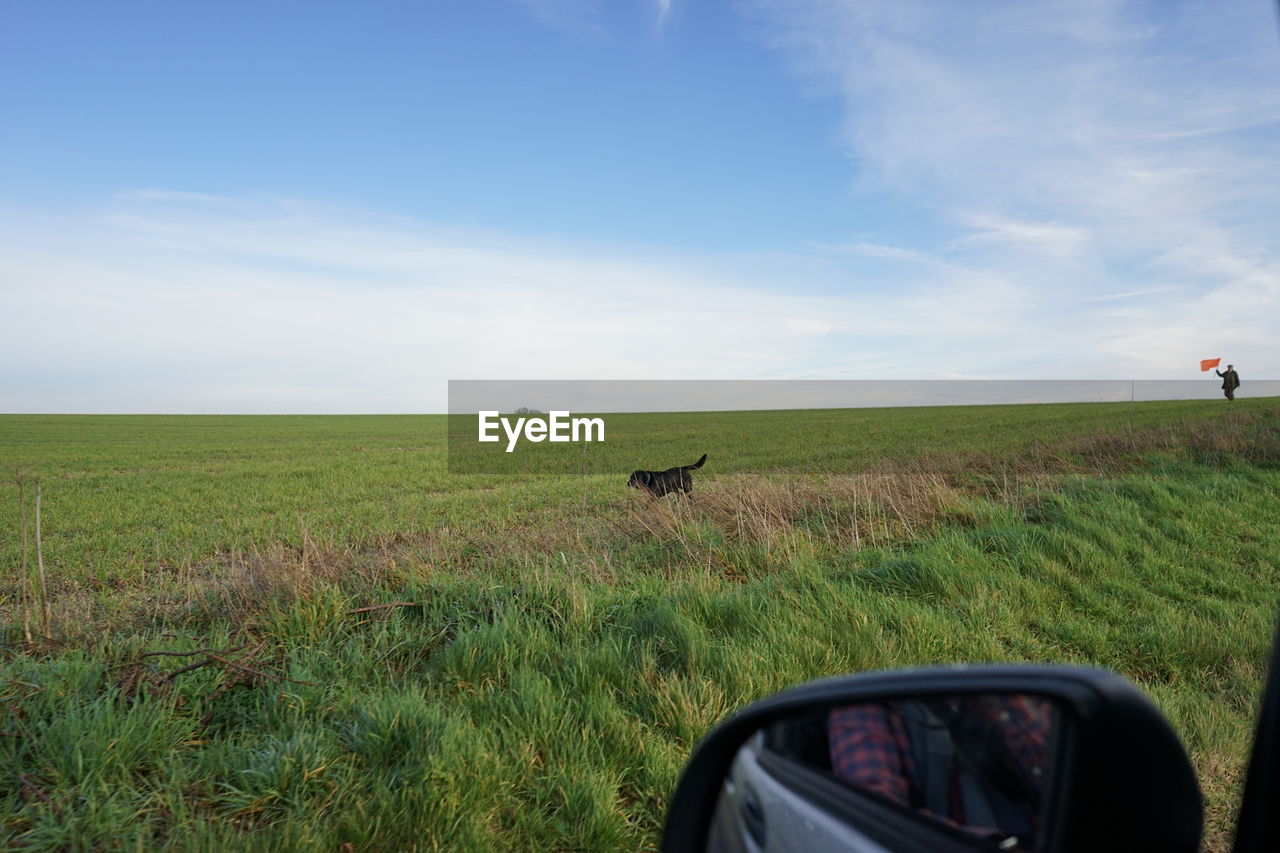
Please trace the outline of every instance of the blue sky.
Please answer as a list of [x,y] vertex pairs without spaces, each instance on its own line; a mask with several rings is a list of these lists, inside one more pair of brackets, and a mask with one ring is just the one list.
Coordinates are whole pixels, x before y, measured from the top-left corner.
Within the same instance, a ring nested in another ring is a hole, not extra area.
[[440,411],[448,378],[1189,378],[1201,357],[1223,356],[1249,377],[1280,376],[1274,342],[1280,329],[1280,42],[1274,4],[1033,0],[1029,2],[574,0],[379,0],[375,2],[9,2],[0,5],[0,309],[13,325],[0,342],[0,411]]
[[539,3],[380,0],[376,2],[17,4],[4,62],[18,156],[7,159],[6,180],[24,202],[94,202],[124,189],[159,187],[224,196],[248,192],[396,212],[439,223],[593,239],[718,249],[797,244],[818,235],[841,236],[839,221],[856,214],[830,99],[808,99],[766,48],[748,39],[749,24],[727,6],[686,14],[676,8],[661,22],[653,2]]

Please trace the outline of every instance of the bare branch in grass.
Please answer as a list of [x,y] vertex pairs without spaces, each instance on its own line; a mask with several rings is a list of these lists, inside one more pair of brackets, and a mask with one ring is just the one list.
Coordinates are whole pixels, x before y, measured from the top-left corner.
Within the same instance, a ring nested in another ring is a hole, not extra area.
[[[162,650],[147,652],[139,655],[139,658],[143,658],[155,656],[187,657],[204,654],[208,654],[214,650],[204,648],[191,651],[176,651]],[[221,650],[220,654],[231,654],[248,647],[249,643],[246,643],[229,649]]]
[[393,602],[352,609],[347,611],[347,615],[353,615],[396,608],[422,608],[423,604],[415,602]]
[[32,796],[44,803],[57,814],[61,811],[52,801],[41,787],[24,774],[18,774],[18,779],[21,783],[22,787],[22,794]]
[[[269,671],[260,658],[267,645],[267,640],[260,640],[251,648],[249,642],[225,649],[203,648],[191,651],[158,650],[142,653],[129,664],[120,682],[121,698],[127,700],[136,695],[139,689],[148,689],[155,695],[166,693],[180,676],[207,667],[221,668],[221,681],[200,702],[206,711],[200,724],[208,725],[213,718],[215,701],[235,687],[252,687],[262,683],[290,683],[315,687],[313,682],[292,679],[280,673]],[[143,660],[147,658],[164,657],[188,658],[197,656],[202,658],[165,674]]]

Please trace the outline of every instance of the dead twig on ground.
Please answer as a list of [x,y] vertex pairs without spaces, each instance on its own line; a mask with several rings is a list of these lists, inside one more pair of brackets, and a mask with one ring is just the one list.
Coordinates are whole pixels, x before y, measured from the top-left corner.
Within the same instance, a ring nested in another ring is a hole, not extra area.
[[[139,655],[139,659],[154,656],[163,656],[188,657],[203,654],[210,654],[216,650],[206,648],[189,651],[178,651],[160,650],[148,652]],[[219,654],[229,654],[234,653],[248,647],[249,643],[246,643],[235,647],[218,651]]]
[[391,602],[352,609],[347,611],[347,615],[353,615],[396,608],[408,607],[413,608],[420,608],[424,606],[422,603],[412,602]]
[[[189,651],[159,650],[145,652],[126,665],[126,671],[120,681],[121,699],[130,699],[141,689],[148,689],[155,694],[167,693],[180,676],[207,667],[220,667],[222,680],[200,701],[205,711],[200,724],[206,726],[211,723],[216,709],[215,701],[235,687],[252,687],[261,683],[289,683],[315,687],[315,682],[292,679],[280,673],[270,671],[259,658],[268,645],[268,640],[259,640],[256,644],[244,643],[224,649],[204,648]],[[201,658],[178,668],[166,674],[144,659],[160,657],[190,658],[197,656]]]
[[37,784],[24,774],[18,774],[18,778],[22,786],[21,790],[24,795],[33,796],[45,804],[56,814],[60,814],[61,810],[50,798],[46,792]]

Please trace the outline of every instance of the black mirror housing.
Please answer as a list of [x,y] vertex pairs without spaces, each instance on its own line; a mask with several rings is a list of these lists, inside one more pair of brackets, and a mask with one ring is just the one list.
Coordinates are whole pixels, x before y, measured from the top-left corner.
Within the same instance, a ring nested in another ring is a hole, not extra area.
[[[1060,773],[1046,796],[1044,828],[1035,846],[1037,853],[1151,850],[1196,853],[1202,832],[1203,802],[1193,768],[1178,738],[1163,715],[1145,695],[1116,674],[1101,669],[1039,665],[969,665],[860,674],[809,682],[756,702],[718,726],[697,747],[678,784],[668,812],[662,848],[667,853],[704,853],[720,794],[738,751],[752,735],[782,720],[849,705],[943,696],[1029,694],[1051,701],[1064,717],[1063,735],[1057,745]],[[983,849],[976,845],[929,836],[929,830],[907,816],[885,809],[855,829],[889,849]]]

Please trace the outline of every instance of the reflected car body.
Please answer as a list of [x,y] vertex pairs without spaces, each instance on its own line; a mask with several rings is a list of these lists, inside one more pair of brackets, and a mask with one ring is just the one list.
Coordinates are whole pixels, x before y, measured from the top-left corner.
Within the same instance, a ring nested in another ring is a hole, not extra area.
[[765,749],[763,733],[757,733],[740,749],[726,778],[716,809],[706,846],[708,853],[811,853],[823,850],[844,850],[853,853],[889,853],[888,850],[794,791],[761,766],[761,753]]

